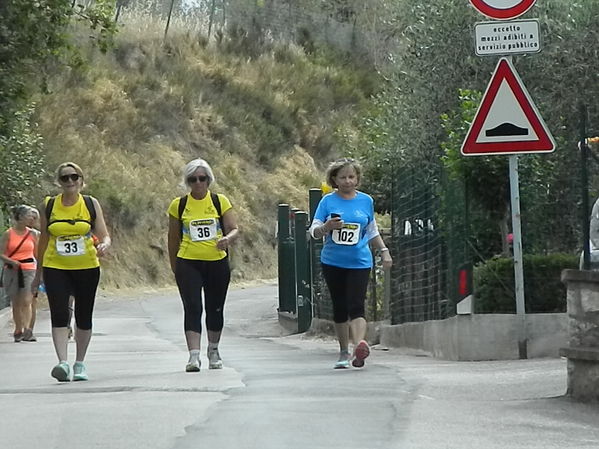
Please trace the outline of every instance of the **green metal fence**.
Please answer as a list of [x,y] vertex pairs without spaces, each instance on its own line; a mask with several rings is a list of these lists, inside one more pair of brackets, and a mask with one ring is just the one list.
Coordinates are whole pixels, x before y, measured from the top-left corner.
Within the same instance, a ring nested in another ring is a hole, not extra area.
[[[392,190],[392,238],[391,249],[394,262],[391,274],[391,282],[390,319],[392,324],[442,319],[455,314],[455,305],[461,297],[458,287],[459,271],[468,263],[466,232],[468,214],[466,200],[463,189],[459,184],[445,180],[426,169],[415,167],[404,167],[398,171]],[[438,194],[442,191],[446,192],[444,196]]]

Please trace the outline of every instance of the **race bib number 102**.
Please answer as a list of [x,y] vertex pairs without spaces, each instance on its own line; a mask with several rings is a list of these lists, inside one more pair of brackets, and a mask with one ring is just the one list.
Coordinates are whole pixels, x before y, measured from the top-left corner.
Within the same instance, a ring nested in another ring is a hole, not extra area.
[[360,223],[344,223],[342,229],[337,229],[332,231],[332,239],[334,243],[342,245],[355,245],[358,243],[360,236]]

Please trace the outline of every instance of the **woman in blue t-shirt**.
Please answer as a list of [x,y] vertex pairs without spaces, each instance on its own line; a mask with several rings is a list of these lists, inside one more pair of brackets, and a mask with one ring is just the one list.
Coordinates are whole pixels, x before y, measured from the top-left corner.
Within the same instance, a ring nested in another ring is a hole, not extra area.
[[[380,252],[384,268],[389,269],[392,264],[392,259],[378,231],[374,214],[374,202],[370,196],[357,190],[362,172],[360,165],[352,159],[344,158],[331,163],[327,170],[326,177],[327,181],[335,190],[322,198],[315,213],[310,229],[311,236],[316,239],[324,238],[324,245],[321,254],[323,274],[329,290],[333,305],[335,328],[340,347],[340,356],[333,368],[349,368],[350,362],[355,367],[362,367],[370,352],[370,348],[365,340],[367,328],[365,317],[365,301],[368,282],[373,263],[370,246]],[[349,351],[350,330],[354,346],[353,355]]]

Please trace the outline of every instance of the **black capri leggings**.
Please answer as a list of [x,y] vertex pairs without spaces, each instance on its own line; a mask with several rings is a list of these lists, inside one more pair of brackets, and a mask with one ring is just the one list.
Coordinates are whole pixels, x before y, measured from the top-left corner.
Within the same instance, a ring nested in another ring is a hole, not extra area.
[[355,269],[343,268],[322,264],[323,275],[329,290],[333,305],[334,323],[344,323],[348,321],[365,316],[365,301],[370,272],[371,268],[363,269]]
[[206,311],[206,328],[210,331],[222,331],[224,324],[224,306],[230,279],[230,270],[228,258],[215,261],[192,260],[177,258],[175,273],[175,277],[184,308],[184,330],[202,333],[202,289],[204,293],[204,304]]
[[75,299],[75,317],[77,328],[84,330],[92,330],[92,316],[97,288],[100,277],[100,267],[78,270],[66,270],[43,267],[43,277],[50,308],[52,327],[60,328],[68,326],[70,318],[69,303],[69,298],[72,294]]

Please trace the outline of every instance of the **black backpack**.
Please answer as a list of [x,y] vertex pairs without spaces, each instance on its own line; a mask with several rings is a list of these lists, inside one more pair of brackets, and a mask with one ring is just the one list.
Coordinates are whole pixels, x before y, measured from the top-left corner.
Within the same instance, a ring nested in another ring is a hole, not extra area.
[[46,218],[47,222],[47,226],[53,223],[60,222],[65,222],[73,224],[76,222],[84,222],[89,224],[93,230],[97,214],[96,215],[96,210],[91,196],[87,195],[82,195],[85,204],[87,208],[90,215],[90,221],[85,220],[81,219],[69,219],[55,220],[50,223],[50,218],[56,198],[57,197],[51,197],[46,204],[45,213]]

